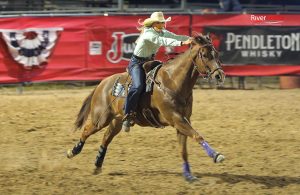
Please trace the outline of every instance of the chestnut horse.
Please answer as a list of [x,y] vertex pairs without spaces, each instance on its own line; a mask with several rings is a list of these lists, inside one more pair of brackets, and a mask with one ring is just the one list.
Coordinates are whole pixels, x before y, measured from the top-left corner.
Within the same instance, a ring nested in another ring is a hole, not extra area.
[[[203,147],[209,157],[211,157],[215,163],[221,162],[225,159],[223,155],[213,150],[200,134],[191,126],[190,119],[192,113],[193,93],[193,88],[199,75],[204,75],[211,79],[215,79],[217,83],[223,83],[225,79],[225,75],[220,64],[218,53],[214,47],[209,37],[202,35],[193,36],[193,41],[190,47],[183,53],[168,61],[159,69],[155,78],[153,89],[152,93],[144,93],[138,103],[138,110],[135,123],[141,126],[154,126],[141,112],[141,109],[146,108],[150,110],[155,122],[161,126],[173,126],[177,131],[178,140],[180,147],[180,151],[183,161],[183,174],[186,180],[190,181],[196,179],[192,175],[189,167],[187,149],[187,137],[192,138]],[[80,153],[88,137],[93,134],[108,126],[98,153],[95,164],[96,167],[94,173],[96,174],[100,172],[108,146],[112,140],[120,131],[122,127],[122,119],[124,115],[123,107],[125,98],[112,96],[112,89],[117,79],[122,83],[128,83],[128,72],[113,75],[103,80],[85,100],[78,114],[75,124],[75,130],[81,128],[85,125],[79,142],[72,149],[67,151],[67,157],[71,158]],[[91,120],[86,124],[89,114],[91,114]]]

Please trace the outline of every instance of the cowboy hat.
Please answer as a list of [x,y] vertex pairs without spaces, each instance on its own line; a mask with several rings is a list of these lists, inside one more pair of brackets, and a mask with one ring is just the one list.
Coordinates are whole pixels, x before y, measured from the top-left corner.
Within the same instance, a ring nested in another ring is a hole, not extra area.
[[171,17],[169,17],[166,19],[165,20],[163,12],[153,12],[150,17],[150,18],[145,19],[142,24],[147,27],[151,26],[154,22],[167,22],[171,21]]

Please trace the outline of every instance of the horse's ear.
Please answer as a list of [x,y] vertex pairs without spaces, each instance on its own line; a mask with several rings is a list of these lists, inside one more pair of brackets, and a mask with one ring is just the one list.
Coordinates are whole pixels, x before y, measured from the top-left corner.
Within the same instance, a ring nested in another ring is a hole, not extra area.
[[206,37],[207,40],[211,41],[210,34],[209,32],[208,32],[205,37]]
[[192,31],[191,35],[192,33],[192,37],[196,37],[197,36],[197,32],[196,31]]
[[192,31],[192,37],[197,37],[202,36],[202,33],[199,33],[195,31]]

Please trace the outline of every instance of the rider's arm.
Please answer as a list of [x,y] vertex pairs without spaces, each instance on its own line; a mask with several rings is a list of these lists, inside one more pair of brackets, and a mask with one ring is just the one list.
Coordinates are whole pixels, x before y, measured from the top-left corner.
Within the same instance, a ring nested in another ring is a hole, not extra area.
[[183,35],[178,35],[167,30],[163,30],[164,36],[164,37],[169,38],[175,39],[179,41],[185,41],[189,39],[191,37]]
[[155,34],[150,32],[145,36],[145,40],[149,41],[155,44],[155,45],[162,46],[181,46],[182,44],[182,42],[178,40],[172,38],[168,38],[160,36],[157,34]]

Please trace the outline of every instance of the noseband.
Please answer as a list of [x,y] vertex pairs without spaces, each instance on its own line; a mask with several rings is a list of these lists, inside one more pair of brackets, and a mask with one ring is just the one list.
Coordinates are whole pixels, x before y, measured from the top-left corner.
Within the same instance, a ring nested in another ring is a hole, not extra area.
[[[212,70],[204,63],[202,51],[201,53],[200,49],[210,46],[208,47],[212,47],[212,49],[216,52],[217,52],[213,45],[210,43],[206,44],[205,44],[199,47],[197,54],[201,60],[202,64],[205,65],[206,73],[204,74],[200,71],[197,64],[193,58],[192,57],[193,66],[194,64],[194,69],[197,70],[197,71],[204,79],[211,78],[212,75],[218,70],[222,70],[221,65],[219,64],[221,64],[219,60],[217,62],[219,66],[220,67],[218,67],[213,70]],[[190,47],[190,53],[192,48],[193,47]]]

